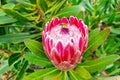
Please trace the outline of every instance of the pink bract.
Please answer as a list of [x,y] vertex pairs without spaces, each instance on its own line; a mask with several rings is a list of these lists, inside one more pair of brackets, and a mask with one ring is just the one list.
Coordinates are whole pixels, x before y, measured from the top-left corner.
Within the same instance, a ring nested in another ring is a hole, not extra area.
[[51,22],[46,23],[44,30],[42,34],[42,39],[45,52],[48,57],[55,66],[59,69],[63,71],[67,71],[76,67],[77,64],[81,62],[82,56],[87,46],[88,40],[88,29],[87,27],[81,19],[79,20],[75,17],[71,16],[69,19],[69,20],[65,17],[61,18],[63,19],[55,18],[50,21]]

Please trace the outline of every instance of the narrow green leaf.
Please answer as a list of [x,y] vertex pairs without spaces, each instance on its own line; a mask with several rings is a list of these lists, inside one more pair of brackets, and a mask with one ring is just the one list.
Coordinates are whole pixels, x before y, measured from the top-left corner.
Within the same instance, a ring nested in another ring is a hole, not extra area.
[[[55,15],[57,11],[58,13],[58,11],[65,2],[67,0],[63,0],[61,1],[56,1],[56,5],[55,3],[54,6],[53,6],[48,10],[44,13],[47,14],[51,12],[53,12]],[[54,3],[54,2],[53,1],[53,3]]]
[[12,55],[11,55],[8,60],[8,62],[9,66],[10,66],[18,60],[21,56],[21,54],[20,53],[16,53]]
[[0,16],[5,16],[6,14],[7,13],[3,12],[0,8]]
[[0,70],[0,77],[1,79],[2,75],[13,68],[13,65],[11,66],[8,65],[8,61],[6,60],[1,60],[1,61],[0,65],[1,63]]
[[0,25],[12,23],[16,22],[17,20],[9,17],[7,16],[0,16]]
[[74,5],[76,6],[72,6],[65,8],[61,9],[54,17],[58,17],[56,16],[62,17],[66,16],[67,17],[72,16],[76,16],[81,10],[79,5]]
[[97,36],[100,32],[100,28],[95,28],[97,29],[91,30],[91,32],[89,34],[89,41],[92,41],[93,38]]
[[80,76],[73,70],[70,70],[69,73],[71,80],[82,80]]
[[116,74],[116,73],[120,73],[120,69],[116,69],[107,75],[112,76]]
[[115,34],[120,34],[120,28],[111,28],[111,32]]
[[9,16],[17,20],[22,21],[32,21],[30,20],[24,16],[20,13],[12,9],[7,9],[3,8],[2,10]]
[[[108,29],[106,29],[100,32],[98,33],[100,34],[96,33],[95,36],[93,35],[92,34],[89,40],[88,47],[86,51],[90,50],[92,52],[96,50],[106,39],[110,33],[110,30]],[[96,34],[97,34],[97,35],[96,36]],[[93,36],[95,37],[92,37]]]
[[40,36],[40,34],[35,34],[31,35],[28,33],[17,33],[15,34],[9,34],[0,36],[0,42],[6,42],[4,43],[9,42],[22,42],[26,39],[34,38]]
[[110,24],[114,21],[116,14],[114,10],[112,13],[112,14],[109,15],[108,20],[109,25]]
[[75,69],[75,70],[78,75],[85,80],[88,80],[92,78],[91,74],[84,68],[84,67],[80,66]]
[[66,70],[65,72],[64,70],[63,75],[63,79],[61,80],[69,80],[69,78]]
[[51,60],[46,59],[43,57],[39,57],[34,54],[30,53],[25,53],[27,54],[24,54],[25,59],[29,61],[30,63],[35,64],[41,66],[47,66],[52,65],[50,61]]
[[13,9],[15,6],[15,4],[11,3],[9,3],[4,5],[1,7],[8,9]]
[[21,80],[26,70],[28,63],[28,61],[24,60],[23,59],[23,64],[20,71],[18,73],[15,80]]
[[53,73],[48,75],[46,77],[45,76],[43,80],[62,80],[61,77],[62,71],[58,70],[57,71]]
[[28,0],[16,0],[17,2],[27,7],[34,7],[34,5],[33,5],[28,1],[30,0],[26,1]]
[[92,73],[93,72],[100,71],[104,70],[107,66],[111,64],[115,61],[120,58],[118,55],[109,55],[111,56],[102,57],[98,59],[91,61],[87,61],[79,65],[82,66],[90,72]]
[[40,70],[33,73],[22,79],[23,80],[44,80],[42,79],[48,75],[52,74],[57,71],[59,70],[55,68],[48,68],[46,69]]
[[43,49],[42,43],[39,42],[34,40],[28,39],[30,40],[26,40],[24,41],[26,46],[27,47],[36,55],[40,57],[44,57],[45,58],[46,57],[44,52]]

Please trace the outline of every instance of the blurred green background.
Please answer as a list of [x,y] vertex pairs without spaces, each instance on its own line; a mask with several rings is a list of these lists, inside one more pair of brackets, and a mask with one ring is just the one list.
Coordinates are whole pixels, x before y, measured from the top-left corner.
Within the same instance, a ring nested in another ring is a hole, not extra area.
[[[28,76],[25,80],[94,80],[105,77],[112,76],[120,75],[120,61],[119,57],[120,53],[120,0],[0,0],[0,80],[20,80]],[[44,70],[53,66],[49,61],[44,54],[43,48],[41,42],[42,44],[41,36],[45,23],[53,18],[57,17],[62,18],[60,17],[65,17],[69,18],[70,16],[74,16],[78,18],[78,19],[82,19],[89,28],[89,40],[88,47],[85,53],[84,54],[82,63],[78,65],[77,69],[64,74],[60,74],[65,72],[62,72],[58,71],[54,73],[50,76],[52,72],[50,73],[48,72],[54,69],[48,69],[47,73]],[[53,76],[56,76],[57,74],[59,78],[53,78]],[[46,76],[48,76],[48,78],[42,79],[42,78]],[[43,71],[44,72],[39,72],[40,71],[38,70],[43,70]],[[105,75],[104,72],[108,72]],[[31,74],[31,77],[27,75]],[[35,73],[37,70],[38,72],[36,73]],[[49,78],[52,77],[52,79]]]

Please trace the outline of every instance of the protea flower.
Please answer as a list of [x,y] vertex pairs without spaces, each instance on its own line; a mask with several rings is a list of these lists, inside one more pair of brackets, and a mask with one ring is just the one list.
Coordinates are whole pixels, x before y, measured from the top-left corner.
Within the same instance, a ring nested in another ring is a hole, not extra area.
[[63,71],[67,71],[76,67],[77,64],[81,61],[82,57],[83,54],[87,46],[88,40],[88,29],[87,27],[82,20],[79,20],[75,17],[71,16],[69,20],[65,17],[61,18],[63,19],[55,18],[50,21],[51,22],[46,23],[42,36],[42,39],[45,52],[48,57],[55,66],[59,69]]

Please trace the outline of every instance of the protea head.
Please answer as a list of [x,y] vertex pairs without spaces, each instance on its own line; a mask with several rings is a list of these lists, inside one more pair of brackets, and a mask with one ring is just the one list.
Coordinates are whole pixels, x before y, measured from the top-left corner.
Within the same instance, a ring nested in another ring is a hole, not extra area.
[[50,21],[51,22],[46,23],[42,36],[42,39],[45,52],[48,57],[55,66],[59,69],[63,71],[67,71],[76,67],[77,64],[81,61],[82,57],[83,54],[87,46],[88,40],[88,29],[87,27],[82,20],[79,20],[75,17],[71,16],[69,20],[65,17],[61,18],[63,19],[55,18]]

